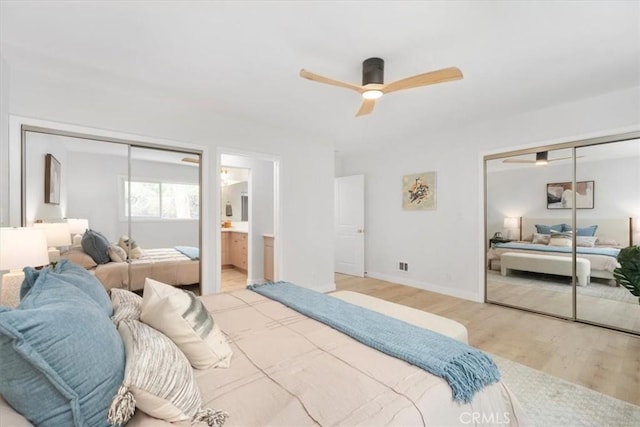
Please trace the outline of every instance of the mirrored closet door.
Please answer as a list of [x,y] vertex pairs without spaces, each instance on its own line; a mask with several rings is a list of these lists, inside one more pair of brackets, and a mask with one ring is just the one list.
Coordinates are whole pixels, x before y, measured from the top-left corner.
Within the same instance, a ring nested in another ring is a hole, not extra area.
[[[67,240],[50,243],[51,261],[67,258],[85,267],[108,288],[116,287],[141,291],[146,277],[199,292],[200,274],[200,154],[143,146],[132,142],[60,132],[47,129],[24,127],[22,135],[22,216],[24,225],[50,228],[49,224],[66,223]],[[81,240],[87,228],[100,235],[109,247],[106,257],[101,249],[98,254],[90,254],[82,247]]]
[[627,134],[574,142],[487,156],[485,160],[486,278],[486,301],[640,334],[640,305],[638,297],[634,295],[614,277],[616,269],[621,268],[618,257],[621,250],[640,243],[640,133]]

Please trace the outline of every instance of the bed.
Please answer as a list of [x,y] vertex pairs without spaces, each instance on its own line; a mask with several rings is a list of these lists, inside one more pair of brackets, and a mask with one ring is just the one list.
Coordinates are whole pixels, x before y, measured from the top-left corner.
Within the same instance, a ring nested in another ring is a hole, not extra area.
[[[444,380],[410,364],[375,350],[327,326],[249,290],[200,297],[230,341],[234,353],[231,365],[228,369],[194,370],[205,406],[226,410],[230,415],[224,426],[303,426],[310,425],[379,426],[384,425],[407,426],[442,426],[469,424],[471,419],[493,420],[487,424],[519,426],[527,424],[526,416],[517,400],[502,381],[493,384],[476,393],[472,401],[466,404],[453,401],[451,388]],[[138,411],[126,426],[135,427],[174,426]],[[6,416],[18,416],[7,411]]]
[[141,257],[127,262],[111,262],[104,264],[95,265],[95,262],[91,264],[82,264],[80,260],[83,254],[78,254],[79,249],[75,249],[76,253],[71,253],[63,256],[86,267],[103,284],[106,289],[116,288],[122,288],[134,291],[143,289],[146,277],[175,286],[192,285],[200,282],[200,265],[198,259],[192,259],[176,248],[157,248],[155,249],[144,249]]
[[[617,256],[620,249],[628,245],[629,241],[629,222],[627,217],[620,219],[579,219],[577,228],[587,228],[596,224],[595,243],[592,247],[576,246],[577,257],[590,261],[590,277],[613,280],[613,272],[617,265]],[[501,257],[508,253],[531,254],[533,259],[540,259],[558,257],[566,257],[571,258],[573,250],[571,247],[560,247],[542,243],[535,243],[536,224],[553,225],[569,222],[566,218],[526,218],[522,217],[522,232],[519,240],[505,243],[497,243],[490,247],[487,253],[487,265],[490,270],[501,270]],[[534,271],[541,272],[546,272],[543,264]],[[552,273],[551,265],[548,273]],[[544,255],[537,258],[536,255]]]

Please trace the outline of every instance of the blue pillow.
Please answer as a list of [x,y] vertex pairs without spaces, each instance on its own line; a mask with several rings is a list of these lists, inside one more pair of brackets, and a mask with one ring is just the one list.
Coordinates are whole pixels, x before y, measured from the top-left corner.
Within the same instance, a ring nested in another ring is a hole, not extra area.
[[[98,279],[80,266],[68,260],[64,259],[58,262],[49,274],[62,280],[76,287],[85,293],[102,308],[106,315],[109,317],[113,314],[113,307],[110,299],[104,287]],[[34,285],[42,270],[39,271],[29,267],[24,268],[25,278],[22,284],[20,292],[20,299],[24,298]]]
[[97,264],[105,264],[111,261],[108,252],[109,242],[107,238],[100,233],[89,229],[87,229],[82,238],[81,243],[83,250],[94,259]]
[[564,224],[560,224],[551,226],[546,225],[536,224],[535,226],[538,234],[550,234],[553,232],[561,232],[566,230],[563,230]]
[[[591,225],[591,226],[580,228],[579,226],[576,230],[576,236],[586,236],[591,237],[595,236],[598,225]],[[567,225],[567,230],[564,231],[570,231],[572,230],[571,226]]]
[[100,307],[85,293],[56,276],[50,269],[44,269],[37,277],[34,283],[17,308],[0,307],[0,393],[9,404],[36,426],[107,426],[108,407],[124,378],[125,355],[123,343],[113,323]]

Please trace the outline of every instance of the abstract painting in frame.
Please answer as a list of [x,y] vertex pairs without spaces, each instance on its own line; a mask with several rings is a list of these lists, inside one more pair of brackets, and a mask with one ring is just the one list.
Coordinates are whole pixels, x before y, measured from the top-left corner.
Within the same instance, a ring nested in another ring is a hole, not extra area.
[[437,192],[436,181],[436,172],[425,172],[416,174],[404,175],[402,181],[402,205],[404,210],[432,210],[436,209]]
[[[547,183],[547,209],[571,209],[573,205],[573,200],[574,194],[571,182],[563,182],[559,183]],[[576,191],[575,196],[577,209],[594,209],[594,181],[580,181],[576,183]]]
[[60,204],[61,176],[61,166],[57,159],[51,154],[46,154],[45,159],[45,186],[44,193],[45,203],[54,204]]

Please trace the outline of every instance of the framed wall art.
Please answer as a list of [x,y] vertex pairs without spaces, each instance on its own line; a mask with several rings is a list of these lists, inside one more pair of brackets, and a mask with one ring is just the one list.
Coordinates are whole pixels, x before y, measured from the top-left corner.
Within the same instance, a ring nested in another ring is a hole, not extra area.
[[436,172],[425,172],[416,174],[404,175],[402,181],[402,206],[404,210],[432,210],[436,209],[437,194],[436,179]]
[[[563,182],[559,183],[547,183],[547,209],[571,209],[573,205],[573,200],[574,194],[571,182]],[[575,199],[577,209],[594,209],[594,181],[578,181],[576,185]]]
[[54,204],[60,204],[61,176],[61,166],[58,160],[51,154],[46,154],[45,159],[45,184],[44,195],[45,203]]

